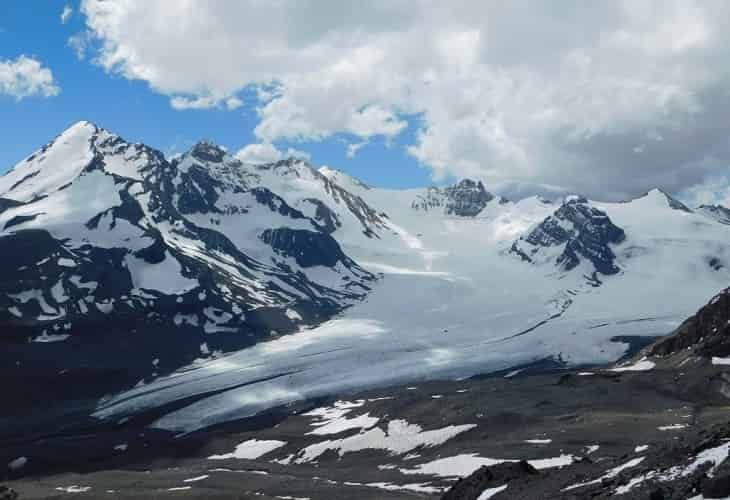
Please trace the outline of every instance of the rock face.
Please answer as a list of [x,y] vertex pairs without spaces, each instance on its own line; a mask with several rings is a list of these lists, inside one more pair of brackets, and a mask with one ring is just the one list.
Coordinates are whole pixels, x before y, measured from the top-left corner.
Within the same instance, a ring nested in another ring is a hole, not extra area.
[[424,195],[420,195],[412,203],[412,209],[427,211],[436,209],[443,210],[444,214],[464,217],[473,217],[479,214],[494,197],[491,193],[487,191],[481,181],[476,181],[465,179],[455,185],[444,188],[430,187]]
[[[552,260],[562,270],[568,271],[579,265],[582,259],[589,261],[597,272],[606,275],[616,274],[620,270],[615,261],[616,257],[610,245],[622,243],[625,238],[624,230],[613,224],[609,217],[602,211],[594,207],[583,197],[574,196],[566,199],[560,208],[544,220],[528,234],[513,243],[510,251],[530,263]],[[556,256],[554,249],[558,249]]]
[[521,479],[531,476],[539,475],[539,472],[526,461],[519,461],[521,462],[499,464],[491,467],[483,466],[468,476],[460,480],[456,483],[442,496],[442,500],[478,500],[486,490],[503,487],[510,481],[516,479]]
[[730,289],[725,289],[711,300],[708,304],[703,307],[693,316],[689,318],[671,335],[662,339],[649,348],[649,354],[665,356],[691,348],[699,355],[707,357],[717,356],[722,357],[730,356]]
[[[84,121],[72,127],[0,178],[0,335],[0,374],[7,380],[37,380],[39,389],[52,398],[98,396],[177,369],[193,361],[249,346],[266,338],[295,331],[301,324],[317,324],[365,296],[374,277],[345,255],[333,236],[347,216],[371,239],[388,224],[374,209],[303,162],[291,160],[260,166],[244,165],[213,144],[201,141],[180,157],[169,162],[159,151],[133,143]],[[315,186],[316,202],[291,197],[292,185],[302,178]],[[94,382],[72,384],[89,375]]]

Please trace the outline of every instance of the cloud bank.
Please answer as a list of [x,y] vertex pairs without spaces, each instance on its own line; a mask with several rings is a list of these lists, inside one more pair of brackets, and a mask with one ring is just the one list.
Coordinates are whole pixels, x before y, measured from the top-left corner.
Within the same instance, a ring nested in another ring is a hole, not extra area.
[[[220,0],[215,2],[148,0],[84,0],[81,6],[90,38],[96,41],[94,61],[111,73],[146,82],[156,91],[169,96],[175,108],[239,107],[241,91],[256,91],[259,122],[254,132],[263,145],[279,140],[323,140],[338,134],[353,138],[353,150],[377,135],[392,140],[433,171],[434,178],[473,176],[494,184],[529,182],[536,185],[558,185],[604,200],[637,195],[657,186],[677,193],[721,173],[730,160],[727,119],[730,114],[730,28],[730,4],[724,1],[658,0],[536,2],[485,0],[438,2],[431,0],[377,0],[355,3],[330,0]],[[401,139],[409,124],[418,128],[412,140]]]

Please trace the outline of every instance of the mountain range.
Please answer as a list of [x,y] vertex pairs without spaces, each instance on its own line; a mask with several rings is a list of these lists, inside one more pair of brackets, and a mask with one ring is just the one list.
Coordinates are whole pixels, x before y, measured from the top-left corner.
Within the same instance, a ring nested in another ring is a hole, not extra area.
[[97,419],[119,420],[157,407],[155,427],[186,432],[248,416],[274,406],[344,391],[424,379],[456,378],[535,365],[568,367],[608,363],[672,330],[730,281],[730,210],[721,206],[689,208],[659,189],[623,203],[595,202],[578,195],[555,201],[534,197],[511,201],[490,192],[482,181],[466,179],[450,186],[395,190],[371,187],[343,172],[292,158],[268,164],[245,164],[212,143],[201,142],[173,159],[143,144],[132,143],[89,122],[78,122],[0,177],[0,335],[3,378],[11,383],[6,424],[32,412],[40,399],[48,404],[50,417],[79,407]]

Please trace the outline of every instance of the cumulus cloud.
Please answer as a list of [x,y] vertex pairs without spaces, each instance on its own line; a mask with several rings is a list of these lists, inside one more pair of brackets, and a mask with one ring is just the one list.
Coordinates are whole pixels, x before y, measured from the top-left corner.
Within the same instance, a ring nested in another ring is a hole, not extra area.
[[71,17],[73,13],[73,9],[70,5],[65,5],[61,13],[60,18],[62,24],[66,24],[69,20]]
[[22,55],[14,59],[0,60],[0,94],[6,94],[18,100],[28,97],[35,96],[49,97],[56,96],[61,90],[56,84],[51,70],[45,67],[36,59]]
[[292,157],[306,160],[310,160],[310,155],[306,152],[291,148],[288,148],[286,152],[282,152],[271,143],[256,143],[245,146],[236,153],[235,157],[245,163],[258,164],[270,163],[278,161],[282,159]]
[[375,136],[396,139],[412,123],[417,129],[413,141],[403,146],[438,178],[472,176],[491,183],[528,182],[537,185],[559,185],[604,200],[636,195],[656,186],[676,192],[715,176],[730,159],[726,118],[730,112],[730,67],[726,63],[730,54],[729,3],[719,0],[658,0],[533,2],[525,0],[461,0],[446,3],[427,0],[376,0],[354,4],[332,0],[222,0],[214,2],[147,0],[84,0],[81,7],[90,35],[97,41],[95,61],[108,71],[146,82],[156,91],[169,96],[176,109],[222,107],[243,90],[257,91],[259,120],[255,133],[263,145],[278,140],[323,140],[341,133],[356,136],[361,143]]

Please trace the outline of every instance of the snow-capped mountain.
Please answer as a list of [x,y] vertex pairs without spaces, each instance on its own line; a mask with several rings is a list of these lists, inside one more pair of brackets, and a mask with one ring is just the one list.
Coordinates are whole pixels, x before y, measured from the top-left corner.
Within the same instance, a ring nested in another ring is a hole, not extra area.
[[[374,235],[384,226],[379,216],[361,200],[339,188],[309,166],[288,162],[257,168],[246,167],[212,144],[199,143],[180,158],[168,162],[161,153],[140,144],[134,144],[84,121],[73,126],[0,178],[0,246],[3,292],[0,296],[0,314],[6,357],[23,360],[25,370],[72,371],[87,363],[92,370],[124,370],[126,382],[178,368],[217,351],[230,351],[321,321],[365,297],[375,277],[344,254],[332,234],[347,216],[358,221],[364,234]],[[326,196],[295,197],[305,192],[309,182]],[[272,178],[290,179],[289,186],[304,186],[300,192],[284,189],[285,180],[275,184]],[[119,364],[111,366],[100,352],[113,353]],[[48,364],[46,358],[53,348],[58,354]],[[271,188],[286,194],[291,205]]]
[[[275,405],[372,385],[504,370],[534,362],[575,365],[615,361],[642,338],[665,334],[730,281],[730,227],[703,208],[694,212],[658,189],[625,203],[602,203],[573,195],[556,204],[534,197],[512,202],[490,193],[482,182],[465,179],[452,186],[402,190],[380,189],[331,168],[316,169],[302,160],[290,159],[263,165],[244,164],[213,144],[202,142],[173,160],[141,144],[132,144],[87,122],[75,125],[0,179],[1,325],[5,371],[16,379],[45,376],[63,386],[63,375],[102,374],[94,395],[107,394],[95,416],[121,418],[146,408],[165,406],[155,426],[188,430],[252,414]],[[112,394],[143,379],[146,385]]]

